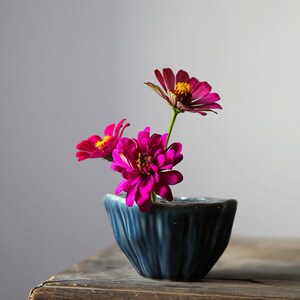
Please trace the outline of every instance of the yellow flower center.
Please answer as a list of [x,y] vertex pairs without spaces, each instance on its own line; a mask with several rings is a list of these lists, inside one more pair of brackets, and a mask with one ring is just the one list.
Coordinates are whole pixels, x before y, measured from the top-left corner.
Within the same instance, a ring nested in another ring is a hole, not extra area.
[[189,106],[192,98],[191,88],[190,84],[189,84],[185,82],[178,82],[176,85],[175,89],[173,92],[173,93],[176,97],[176,101],[178,101],[180,102],[184,105]]
[[98,147],[96,148],[101,149],[107,142],[111,137],[112,136],[106,135],[106,137],[105,135],[101,141],[99,140],[95,143],[95,147]]
[[190,94],[191,93],[191,89],[190,84],[189,84],[185,82],[178,82],[176,85],[174,92],[177,96],[186,96]]

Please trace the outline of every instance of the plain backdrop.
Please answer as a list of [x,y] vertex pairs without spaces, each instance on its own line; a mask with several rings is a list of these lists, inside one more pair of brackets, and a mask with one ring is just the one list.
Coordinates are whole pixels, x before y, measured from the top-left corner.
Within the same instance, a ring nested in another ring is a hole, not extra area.
[[119,174],[111,172],[109,163],[102,160],[90,160],[78,163],[75,157],[75,145],[93,134],[102,135],[105,126],[126,117],[131,124],[125,135],[135,137],[138,131],[147,126],[154,132],[165,133],[171,116],[171,111],[165,102],[142,83],[148,81],[157,82],[152,71],[157,68],[170,67],[176,71],[182,68],[200,80],[209,82],[220,95],[223,110],[207,116],[185,113],[178,116],[171,141],[182,141],[185,160],[177,167],[184,175],[184,181],[172,189],[175,195],[206,196],[238,199],[239,205],[233,230],[233,236],[254,236],[266,238],[300,238],[299,168],[300,164],[300,41],[300,0],[230,0],[224,1],[180,0],[144,0],[60,1],[56,0],[22,1],[0,0],[0,274],[0,299],[25,299],[33,286],[112,243],[113,235],[102,202],[103,194],[113,191],[121,179]]

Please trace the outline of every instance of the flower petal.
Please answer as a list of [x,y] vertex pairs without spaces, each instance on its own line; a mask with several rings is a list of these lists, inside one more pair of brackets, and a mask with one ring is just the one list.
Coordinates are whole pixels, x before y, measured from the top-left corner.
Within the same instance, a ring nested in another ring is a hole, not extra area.
[[160,173],[160,182],[162,182],[167,185],[174,185],[182,181],[183,180],[183,176],[179,171],[173,170],[171,171],[169,171]]
[[145,82],[145,84],[158,94],[160,96],[166,100],[167,100],[167,97],[163,90],[158,86],[150,82]]
[[201,98],[202,97],[210,93],[211,89],[211,86],[206,82],[200,82],[191,90],[193,99]]
[[161,139],[160,137],[161,145],[164,147],[162,148],[166,148],[167,144],[168,133],[164,133],[166,134],[162,134]]
[[175,151],[173,149],[169,149],[166,154],[166,161],[168,162],[172,162],[175,156]]
[[126,161],[128,165],[132,166],[136,164],[136,161],[138,157],[138,154],[140,151],[138,147],[137,143],[135,139],[130,139],[128,138],[124,139],[122,138],[119,143],[117,147],[118,150],[122,159]]
[[193,77],[189,79],[187,83],[189,83],[191,88],[191,90],[193,90],[195,86],[199,83],[199,80],[194,77]]
[[138,140],[142,140],[147,139],[150,137],[150,127],[146,127],[146,128],[138,133]]
[[219,100],[220,100],[220,96],[216,93],[212,93],[208,94],[201,98],[201,102],[204,103],[208,104],[211,103],[215,102]]
[[125,179],[133,182],[136,181],[140,174],[135,170],[133,169],[127,169],[122,171],[121,170],[122,177]]
[[194,110],[205,110],[209,111],[211,109],[222,109],[222,107],[217,103],[211,103],[207,104],[201,104],[203,105],[199,104],[194,105],[193,104],[191,108]]
[[189,78],[189,76],[187,72],[182,70],[179,70],[177,74],[176,75],[176,85],[179,82],[188,82]]
[[123,190],[124,192],[124,186],[127,182],[127,180],[122,180],[118,185],[115,190],[115,194],[117,195],[121,193]]
[[105,158],[107,155],[107,153],[99,149],[94,150],[92,153],[91,151],[90,158]]
[[112,153],[113,163],[112,161],[111,168],[112,170],[118,172],[130,171],[133,170],[131,165],[128,161],[128,159],[123,153],[119,153],[117,149],[115,149]]
[[94,136],[90,136],[88,139],[88,141],[92,143],[93,144],[94,144],[98,141],[102,141],[102,138],[101,137],[97,135],[92,135]]
[[157,156],[157,162],[159,167],[163,166],[165,162],[166,159],[164,154],[161,154]]
[[165,185],[160,182],[154,185],[154,189],[155,193],[162,197],[163,198],[169,201],[172,201],[173,199],[172,191],[168,185]]
[[163,76],[168,90],[173,91],[175,86],[175,76],[173,72],[170,68],[164,68],[163,71]]
[[78,162],[81,161],[86,160],[84,159],[90,158],[90,157],[89,153],[80,151],[79,150],[76,154],[76,156],[78,160]]
[[179,103],[181,102],[178,102],[177,97],[173,92],[169,91],[168,92],[168,101],[170,104],[172,106],[176,108],[177,108],[177,103]]
[[126,119],[122,119],[117,125],[115,129],[114,137],[115,136],[119,138],[121,137],[126,127],[131,126],[129,125],[131,124],[127,123],[123,125],[123,123],[124,123]]
[[86,151],[90,152],[94,150],[95,148],[94,144],[87,140],[85,140],[81,142],[75,147],[79,150]]
[[136,188],[134,189],[130,192],[127,193],[126,198],[126,205],[128,206],[132,206],[134,204],[135,200]]
[[161,73],[157,68],[154,72],[157,79],[165,91],[167,92],[167,87],[166,89],[165,81]]
[[113,134],[114,132],[115,124],[111,124],[107,126],[104,131],[104,134],[109,136],[113,136],[115,134]]
[[141,205],[139,205],[139,210],[142,212],[146,212],[150,211],[152,207],[152,203],[151,199],[149,199],[146,201]]
[[182,149],[182,144],[178,142],[175,142],[171,144],[168,148],[169,150],[173,150],[175,152],[175,156],[176,156],[181,153]]
[[182,148],[182,144],[180,143],[174,143],[170,145],[170,149],[172,149],[175,153],[175,155],[173,161],[173,166],[177,165],[178,163],[182,161],[183,157],[182,153],[181,155]]
[[124,184],[124,191],[129,192],[135,189],[136,189],[139,184],[140,180],[140,176],[137,176],[137,177],[131,180],[128,180],[126,184],[125,186]]
[[146,153],[148,152],[150,136],[150,128],[148,127],[147,126],[144,130],[139,132],[138,135],[137,143],[138,145],[138,149],[139,149],[141,153]]
[[151,198],[150,194],[153,189],[153,183],[154,181],[151,175],[143,178],[142,177],[137,187],[137,196],[136,203],[139,205],[143,204],[147,199]]

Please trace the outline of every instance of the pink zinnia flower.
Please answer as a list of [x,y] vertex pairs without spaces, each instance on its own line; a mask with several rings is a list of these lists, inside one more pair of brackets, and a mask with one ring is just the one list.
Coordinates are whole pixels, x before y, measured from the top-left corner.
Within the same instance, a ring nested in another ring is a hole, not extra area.
[[127,193],[126,198],[126,204],[131,207],[135,201],[140,210],[144,212],[150,210],[152,206],[151,194],[153,192],[170,201],[174,199],[169,185],[174,185],[182,181],[183,177],[181,173],[171,169],[176,165],[184,158],[181,153],[182,147],[181,143],[173,143],[167,149],[166,145],[167,133],[163,135],[156,134],[150,135],[150,128],[148,127],[143,131],[139,132],[137,139],[121,138],[117,146],[112,155],[113,157],[112,169],[117,172],[121,173],[124,180],[120,183],[116,189],[116,195],[123,191]]
[[79,151],[75,154],[79,162],[88,158],[102,158],[106,159],[110,161],[112,160],[112,152],[116,147],[126,127],[130,126],[128,123],[124,124],[125,119],[122,119],[117,125],[113,124],[107,126],[104,131],[104,136],[102,139],[99,135],[94,135],[83,141],[79,143],[76,147]]
[[181,70],[175,76],[173,72],[170,68],[166,68],[161,72],[156,69],[155,74],[156,77],[163,89],[156,85],[150,82],[144,83],[147,85],[163,98],[178,112],[183,112],[187,111],[203,115],[207,115],[206,111],[210,111],[215,112],[211,109],[223,109],[220,105],[216,103],[220,98],[217,93],[211,93],[211,86],[206,82],[201,82],[194,77],[190,78],[188,72]]

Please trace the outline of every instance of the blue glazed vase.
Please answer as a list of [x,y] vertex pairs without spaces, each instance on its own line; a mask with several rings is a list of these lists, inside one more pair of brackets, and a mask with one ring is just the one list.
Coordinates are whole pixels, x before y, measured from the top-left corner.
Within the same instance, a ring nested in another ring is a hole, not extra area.
[[104,197],[104,204],[110,220],[117,243],[139,274],[145,277],[156,279],[164,279],[184,281],[194,281],[205,277],[220,257],[226,248],[230,239],[231,231],[237,206],[237,201],[211,198],[176,198],[171,202],[158,198],[150,212],[141,213],[137,205],[127,207],[125,201],[125,195],[118,196],[107,193]]

